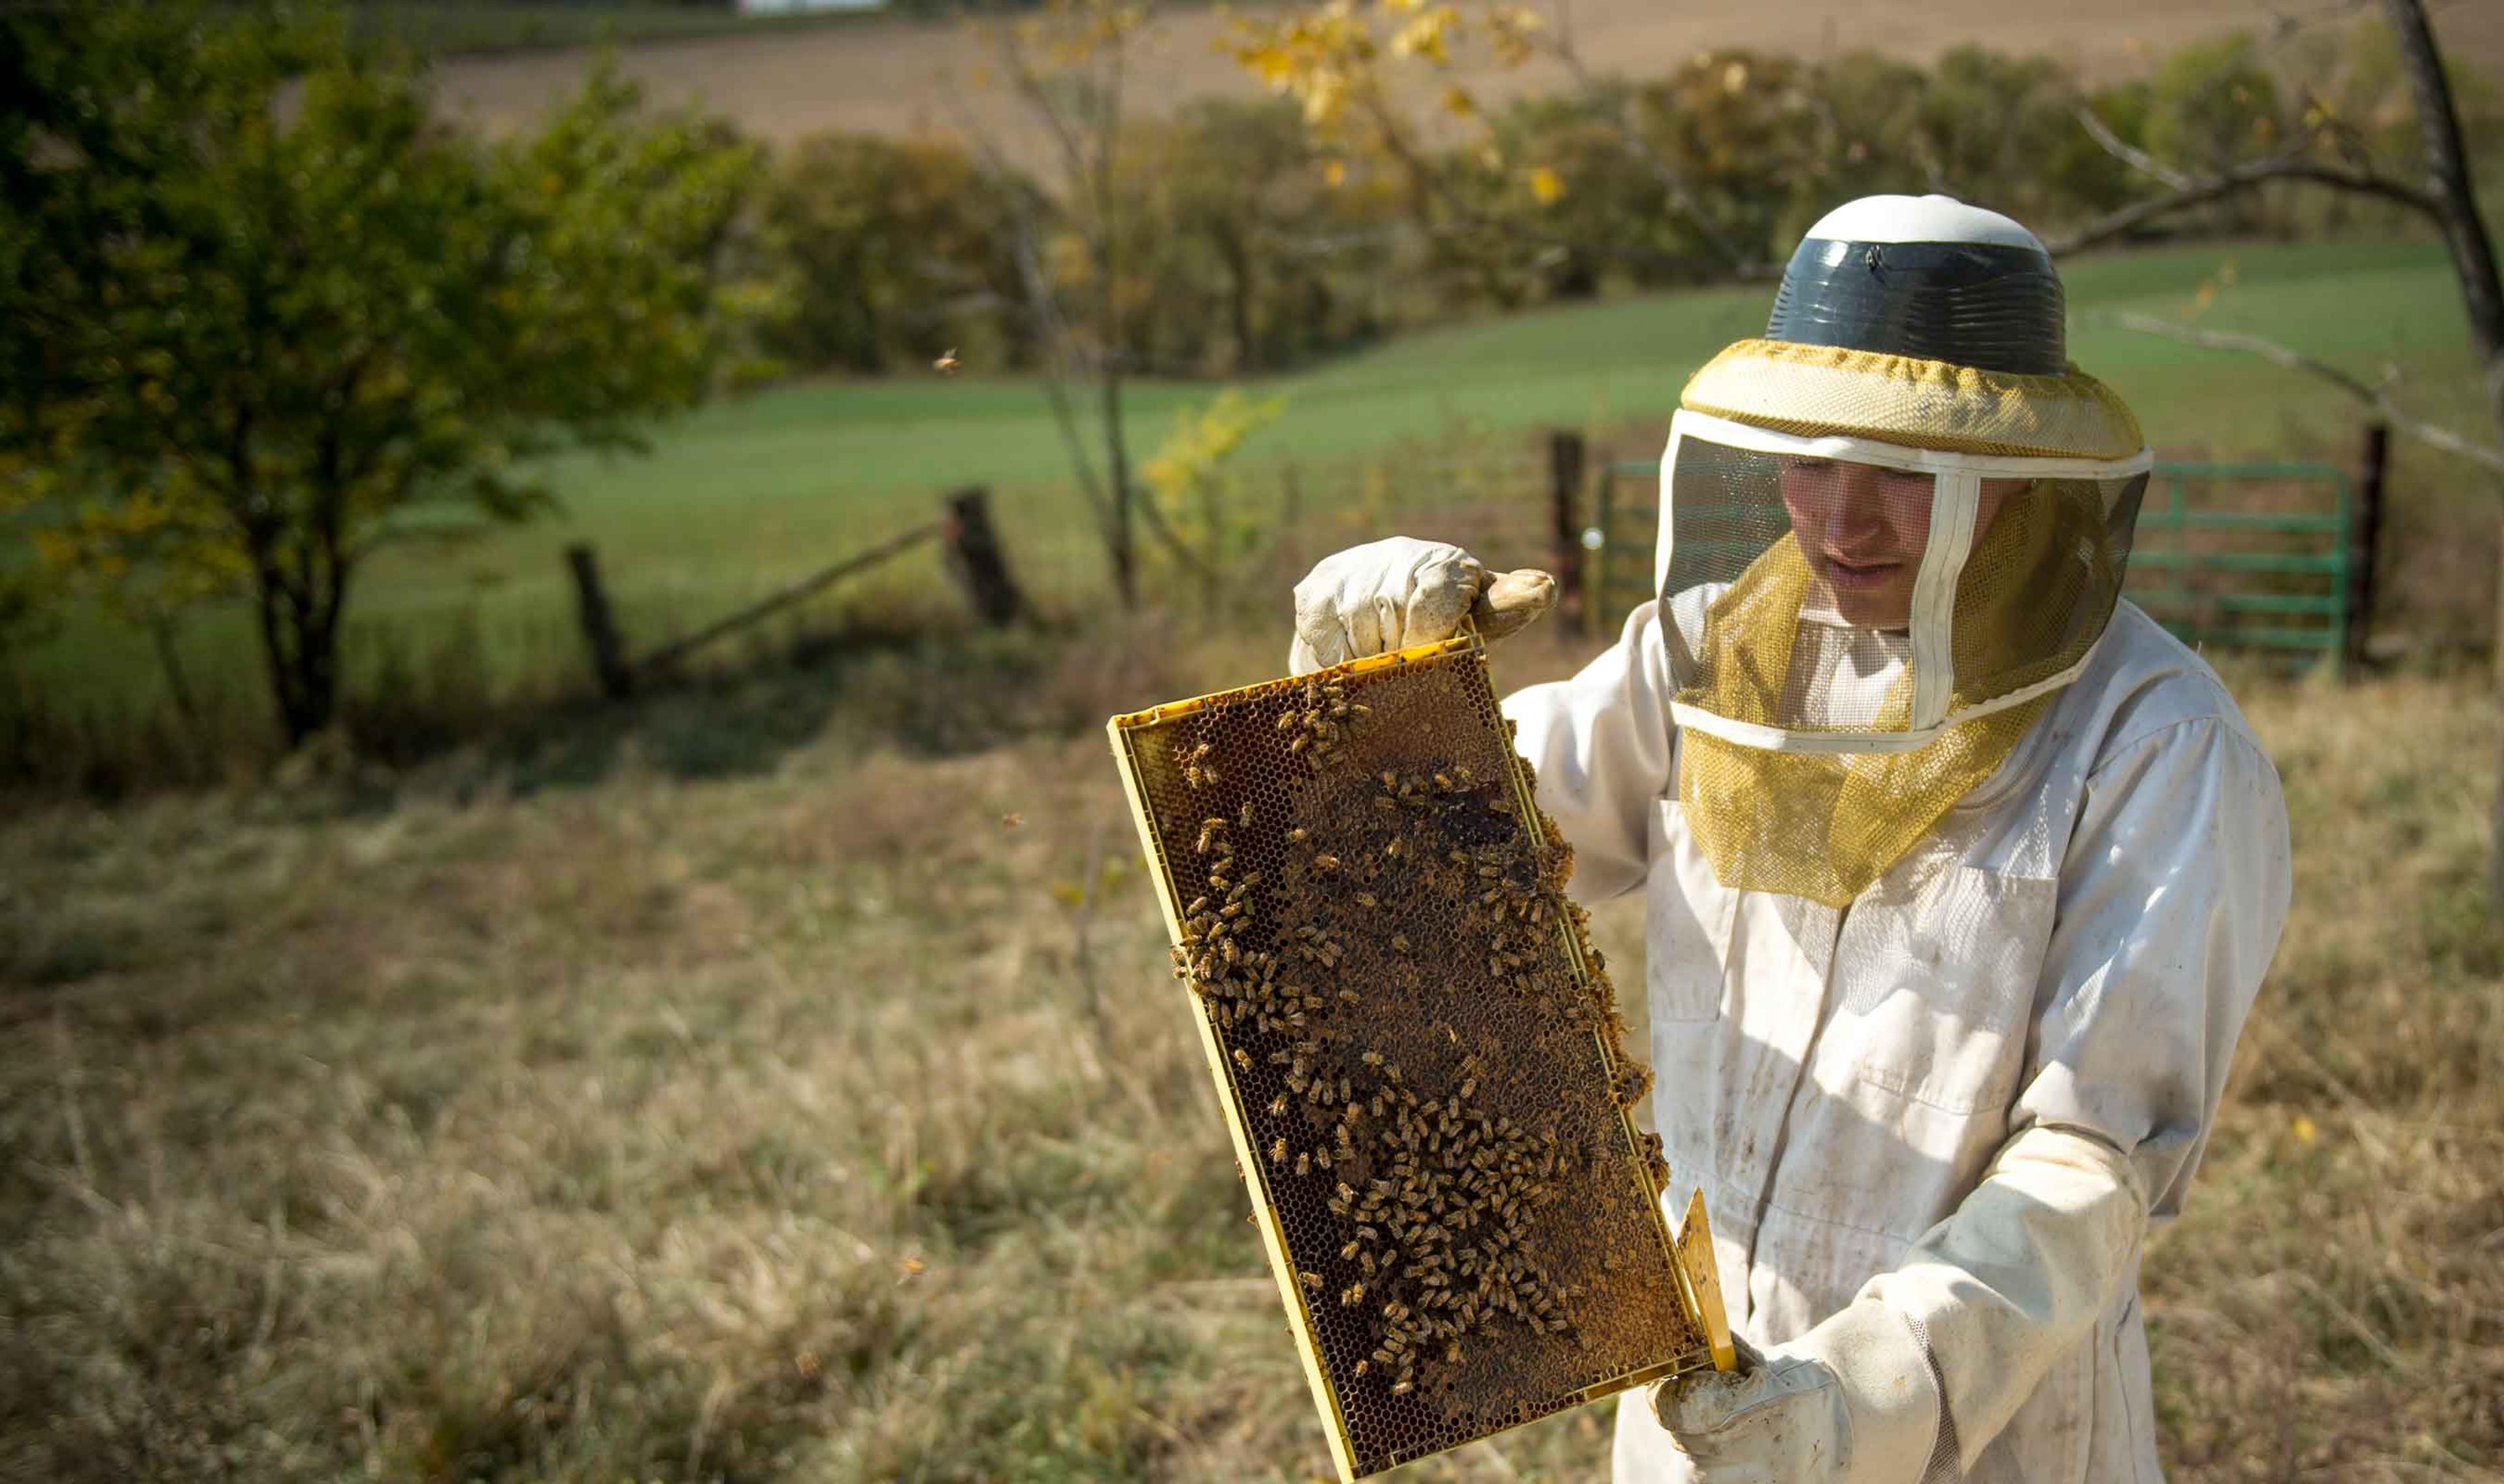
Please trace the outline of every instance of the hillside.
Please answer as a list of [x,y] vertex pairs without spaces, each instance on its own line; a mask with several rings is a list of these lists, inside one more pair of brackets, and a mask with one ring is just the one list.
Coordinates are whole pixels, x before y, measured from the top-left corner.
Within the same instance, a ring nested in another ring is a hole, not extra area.
[[[2053,55],[2096,80],[2134,75],[2164,52],[2193,39],[2237,29],[2267,31],[2280,13],[2253,0],[2116,0],[2090,8],[2049,0],[1774,0],[1743,7],[1664,5],[1658,0],[1576,0],[1568,12],[1582,52],[1602,70],[1635,76],[1666,69],[1704,50],[1737,47],[1808,54],[1866,47],[1925,61],[1961,43]],[[849,17],[845,24],[640,44],[624,51],[624,70],[664,100],[700,103],[777,144],[819,130],[953,132],[969,117],[1029,165],[1042,164],[1045,142],[1001,90],[976,81],[983,54],[956,22]],[[1130,75],[1130,106],[1150,115],[1209,93],[1250,95],[1257,86],[1216,48],[1231,26],[1223,6],[1176,11],[1164,19]],[[577,81],[591,53],[573,50],[450,58],[440,68],[446,95],[460,115],[492,128],[530,118]],[[2456,57],[2483,72],[2504,71],[2504,6],[2473,0],[2430,4],[2439,35]],[[1490,99],[1559,88],[1566,81],[1561,69],[1543,65],[1474,82]]]

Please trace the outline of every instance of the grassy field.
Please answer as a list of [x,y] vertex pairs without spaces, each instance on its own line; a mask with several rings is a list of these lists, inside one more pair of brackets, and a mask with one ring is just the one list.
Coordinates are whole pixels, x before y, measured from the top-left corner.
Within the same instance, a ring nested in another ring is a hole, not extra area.
[[[1097,724],[1105,713],[1266,673],[1283,633],[1201,641],[1164,619],[1078,641],[948,640],[603,711],[527,763],[466,756],[391,779],[346,774],[123,807],[42,806],[0,825],[0,1479],[1308,1480],[1327,1471],[1322,1444],[1233,1167]],[[2353,689],[2255,680],[2243,695],[2285,774],[2297,843],[2296,911],[2186,1218],[2159,1236],[2146,1269],[2167,1458],[2177,1480],[2500,1478],[2504,1458],[2504,938],[2479,908],[2494,707],[2483,682],[2397,676]],[[1403,1474],[1408,1481],[1592,1478],[1605,1466],[1606,1406],[1567,1415]],[[1603,907],[1601,939],[1624,984],[1642,984],[1639,906]],[[1576,655],[1536,630],[1499,655],[1507,685],[1561,671]]]
[[771,33],[780,41],[810,27],[861,19],[851,14],[741,16],[731,4],[694,5],[655,0],[358,0],[349,7],[359,33],[393,39],[428,54],[452,55],[681,41],[705,37]]
[[[659,431],[649,458],[559,460],[547,469],[567,515],[451,548],[409,547],[377,560],[360,581],[348,637],[351,686],[367,694],[406,691],[414,674],[502,694],[581,684],[562,547],[584,540],[598,547],[631,642],[649,646],[931,514],[937,492],[972,482],[992,486],[1012,563],[1050,604],[1065,610],[1096,601],[1105,583],[1046,402],[1032,383],[927,377],[786,386],[719,405]],[[1523,530],[1537,527],[1533,431],[1556,425],[1598,429],[1624,454],[1652,456],[1686,375],[1726,341],[1760,328],[1767,293],[1756,287],[1565,308],[1423,332],[1250,390],[1286,398],[1289,411],[1245,450],[1251,500],[1276,501],[1287,464],[1298,466],[1313,548],[1386,534],[1411,510],[1453,502],[1453,480],[1507,460],[1520,461]],[[2219,284],[2202,325],[2256,330],[2371,375],[2387,363],[2406,375],[2404,397],[2433,419],[2480,426],[2457,297],[2439,246],[2210,246],[2086,259],[2069,266],[2076,359],[2120,388],[2167,457],[2303,455],[2351,461],[2356,414],[2334,391],[2257,362],[2097,326],[2102,311],[2189,314],[2205,282]],[[20,664],[16,684],[56,708],[162,714],[165,691],[153,652],[137,633],[81,619]],[[204,614],[182,638],[195,681],[258,725],[260,673],[243,614]],[[928,595],[939,579],[927,554],[839,591],[817,611],[820,620]],[[2457,469],[2404,444],[2397,460],[2394,500],[2443,521],[2456,506]],[[1131,397],[1133,439],[1144,454],[1213,387],[1147,382]]]

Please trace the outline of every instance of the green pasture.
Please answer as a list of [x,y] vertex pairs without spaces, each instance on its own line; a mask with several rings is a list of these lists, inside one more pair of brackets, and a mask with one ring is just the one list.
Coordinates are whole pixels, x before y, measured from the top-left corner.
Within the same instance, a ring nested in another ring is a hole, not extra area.
[[624,0],[598,5],[577,0],[365,0],[350,9],[360,34],[392,38],[425,53],[449,54],[669,41],[838,22],[860,13],[829,13],[743,16],[729,5],[702,6],[652,0]]
[[[656,431],[646,458],[560,458],[545,468],[564,514],[450,546],[410,544],[375,559],[353,599],[351,672],[406,661],[457,637],[464,664],[490,668],[499,688],[578,670],[562,549],[582,540],[598,549],[633,646],[646,646],[931,515],[938,493],[966,483],[991,486],[1010,560],[1047,602],[1067,607],[1103,591],[1103,574],[1055,424],[1040,387],[1029,381],[929,376],[788,385],[720,404]],[[1245,448],[1246,499],[1273,500],[1291,461],[1330,541],[1386,534],[1448,500],[1452,475],[1432,450],[1460,443],[1478,459],[1530,447],[1537,429],[1569,425],[1601,431],[1622,454],[1654,447],[1686,376],[1723,343],[1760,328],[1769,290],[1755,286],[1567,307],[1423,331],[1247,391],[1286,398],[1288,412]],[[2203,327],[2254,331],[2372,377],[2396,367],[2403,400],[2440,422],[2482,430],[2457,294],[2439,245],[2204,246],[2090,258],[2068,264],[2074,358],[2128,397],[2164,457],[2351,457],[2357,412],[2333,390],[2248,357],[2205,351],[2095,323],[2116,309],[2190,318]],[[59,698],[111,707],[146,702],[162,688],[147,644],[97,620],[76,620],[30,659],[23,677]],[[259,674],[242,613],[203,614],[183,635],[195,684],[258,686]],[[1136,455],[1152,454],[1178,413],[1219,390],[1204,384],[1140,383],[1129,400]],[[937,584],[937,563],[925,551],[830,603],[875,601]],[[2403,463],[2399,500],[2433,494],[2458,470],[2428,458]],[[1348,472],[1373,461],[1383,499],[1352,504]]]

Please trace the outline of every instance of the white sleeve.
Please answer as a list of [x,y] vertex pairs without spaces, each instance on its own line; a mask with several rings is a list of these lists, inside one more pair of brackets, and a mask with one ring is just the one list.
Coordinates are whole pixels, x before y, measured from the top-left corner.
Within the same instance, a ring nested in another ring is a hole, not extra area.
[[1940,1392],[1942,1437],[1967,1468],[2059,1361],[2088,1333],[2131,1268],[2150,1220],[2176,1212],[2208,1137],[2242,1025],[2277,945],[2291,891],[2287,825],[2276,772],[2247,737],[2226,719],[2210,715],[2174,723],[2108,755],[2091,776],[2062,873],[2057,921],[2038,992],[2027,1081],[2015,1105],[2010,1137],[1976,1190],[1892,1271],[1872,1280],[1858,1301],[1880,1300],[1908,1320],[1929,1351]]
[[1537,772],[1537,801],[1576,851],[1572,894],[1587,903],[1605,900],[1640,886],[1648,877],[1651,806],[1668,787],[1672,732],[1667,707],[1673,691],[1654,604],[1647,602],[1629,614],[1618,641],[1569,679],[1522,688],[1502,702],[1503,714],[1517,724],[1516,749]]

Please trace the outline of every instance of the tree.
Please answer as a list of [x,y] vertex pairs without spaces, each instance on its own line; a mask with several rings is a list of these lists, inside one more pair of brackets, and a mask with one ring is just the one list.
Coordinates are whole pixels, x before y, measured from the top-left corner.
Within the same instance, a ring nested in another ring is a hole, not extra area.
[[873,373],[911,363],[924,366],[954,347],[965,363],[1022,364],[1031,350],[1025,319],[1000,312],[1019,298],[1016,265],[996,189],[1032,196],[1032,184],[1013,175],[995,186],[961,149],[943,141],[828,133],[802,141],[778,164],[760,194],[759,216],[771,248],[795,280],[792,312],[770,331],[769,346],[795,363]]
[[[1124,0],[1046,0],[1040,13],[988,28],[1006,79],[1051,145],[1058,168],[1053,216],[1009,185],[1016,177],[997,144],[968,119],[963,121],[1007,208],[1025,312],[1044,348],[1044,389],[1081,490],[1098,528],[1117,596],[1126,609],[1138,604],[1137,528],[1143,521],[1179,555],[1187,550],[1156,522],[1156,507],[1139,498],[1125,415],[1124,389],[1134,369],[1130,326],[1135,307],[1129,293],[1131,193],[1122,189],[1126,156],[1132,145],[1125,103],[1130,49],[1147,21],[1146,7]],[[1092,447],[1073,397],[1091,396],[1095,414]]]
[[1275,368],[1352,339],[1371,327],[1370,281],[1379,272],[1381,233],[1370,202],[1334,174],[1312,145],[1294,107],[1279,101],[1201,100],[1180,109],[1129,153],[1121,184],[1134,203],[1126,215],[1133,241],[1127,254],[1140,286],[1138,311],[1130,327],[1133,355],[1161,368],[1235,373]]
[[181,597],[241,592],[253,602],[278,716],[291,744],[325,727],[336,704],[339,628],[359,567],[380,545],[479,519],[521,520],[549,505],[523,462],[563,444],[632,449],[648,418],[706,397],[752,302],[713,270],[756,165],[753,152],[694,117],[646,118],[633,89],[604,68],[534,136],[493,146],[434,124],[424,77],[412,64],[357,52],[337,12],[109,2],[0,22],[0,291],[14,333],[0,362],[0,488],[50,563],[108,588],[142,570]]

